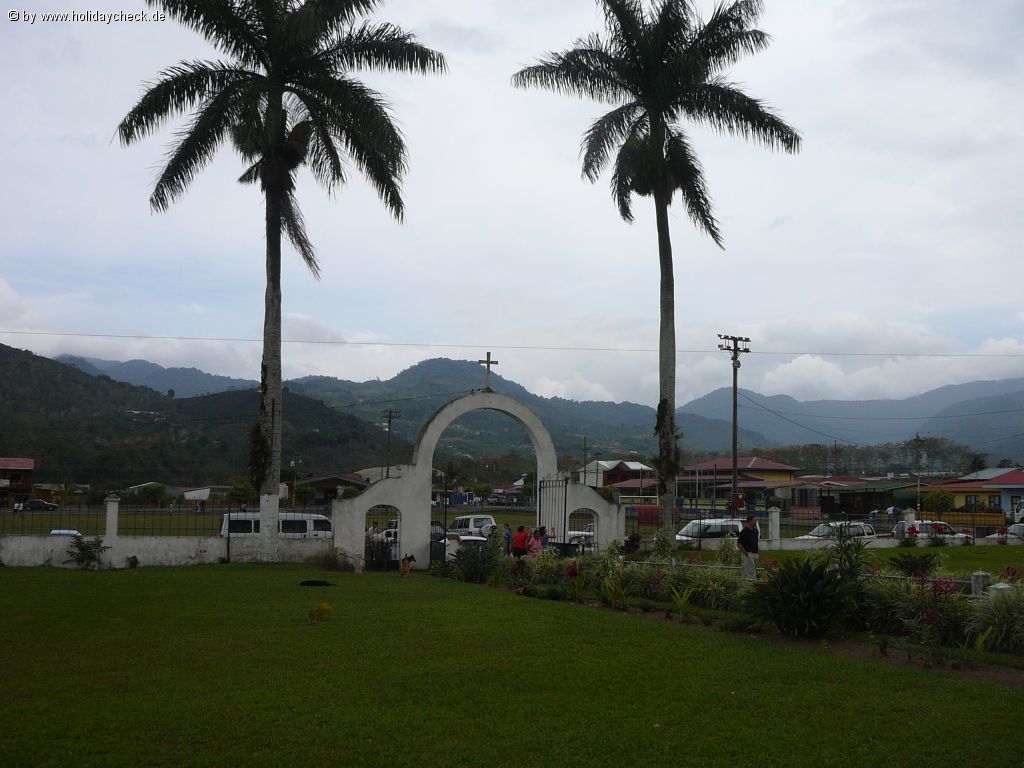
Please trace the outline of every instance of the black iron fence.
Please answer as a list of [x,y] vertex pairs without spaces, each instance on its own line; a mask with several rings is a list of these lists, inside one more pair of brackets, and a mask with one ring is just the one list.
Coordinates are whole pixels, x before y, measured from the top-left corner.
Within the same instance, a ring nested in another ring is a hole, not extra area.
[[106,506],[76,506],[45,509],[15,510],[8,508],[0,509],[0,535],[75,535],[74,531],[87,536],[101,535],[105,534],[106,516]]

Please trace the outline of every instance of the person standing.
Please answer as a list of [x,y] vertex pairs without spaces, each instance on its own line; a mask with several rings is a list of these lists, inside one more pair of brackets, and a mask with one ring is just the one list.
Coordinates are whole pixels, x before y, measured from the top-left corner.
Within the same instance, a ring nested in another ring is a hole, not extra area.
[[758,551],[759,533],[755,516],[747,515],[744,525],[737,538],[737,546],[741,552],[741,575],[744,580],[752,581],[756,580],[756,566],[758,558]]
[[519,525],[511,541],[511,550],[513,556],[519,559],[527,554],[527,544],[529,535],[525,529],[525,526]]
[[513,533],[509,522],[504,522],[503,543],[503,550],[505,555],[508,556],[512,554],[512,545]]

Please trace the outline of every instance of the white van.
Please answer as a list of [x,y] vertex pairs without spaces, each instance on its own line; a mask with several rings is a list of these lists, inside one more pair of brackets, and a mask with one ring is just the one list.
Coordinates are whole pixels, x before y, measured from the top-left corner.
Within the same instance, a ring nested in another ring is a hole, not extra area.
[[476,514],[457,517],[448,528],[448,533],[487,537],[498,527],[493,516]]
[[[279,512],[278,537],[300,539],[304,538],[325,539],[333,536],[330,518],[320,514],[289,512]],[[252,537],[260,534],[260,514],[256,512],[234,512],[222,515],[222,527],[220,533],[221,537]]]

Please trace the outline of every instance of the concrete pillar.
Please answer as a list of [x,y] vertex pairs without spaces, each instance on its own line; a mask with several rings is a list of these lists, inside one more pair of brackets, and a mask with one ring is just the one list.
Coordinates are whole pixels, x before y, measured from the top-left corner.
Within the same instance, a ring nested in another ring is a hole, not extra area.
[[111,494],[105,498],[106,512],[104,540],[108,545],[118,537],[118,525],[119,497],[115,494]]
[[334,542],[334,548],[340,557],[352,564],[356,573],[362,573],[365,568],[365,512],[362,505],[357,504],[355,500],[344,500],[337,498],[332,501],[332,527]]
[[989,587],[988,592],[990,595],[994,595],[1000,593],[1011,591],[1015,588],[1010,585],[1005,583],[994,583]]
[[769,524],[768,527],[768,539],[775,541],[781,540],[781,510],[776,507],[771,507],[768,511]]
[[992,584],[992,578],[988,572],[978,571],[971,574],[972,597],[980,597],[984,596],[989,588]]
[[916,519],[916,510],[912,508],[904,511],[904,519],[908,527],[914,523]]

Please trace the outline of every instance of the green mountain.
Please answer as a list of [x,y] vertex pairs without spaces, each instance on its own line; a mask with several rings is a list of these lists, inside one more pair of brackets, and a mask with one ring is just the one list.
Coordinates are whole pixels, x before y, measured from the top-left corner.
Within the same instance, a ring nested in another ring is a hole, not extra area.
[[[247,430],[256,419],[260,399],[257,391],[236,391],[183,399],[171,399],[149,389],[82,372],[74,367],[0,344],[0,455],[35,458],[37,482],[71,481],[120,487],[153,480],[173,485],[197,485],[226,482],[231,476],[247,474]],[[327,407],[320,402],[286,390],[284,405],[283,462],[286,468],[294,459],[304,475],[338,473],[383,463],[386,449],[384,431],[354,416]],[[392,444],[392,461],[406,461],[412,450],[410,445],[397,438]]]
[[[900,443],[916,436],[944,437],[998,460],[1004,458],[1024,462],[1024,377],[944,386],[909,398],[856,401],[825,400],[801,401],[785,395],[765,396],[749,390],[740,389],[739,406],[739,424],[772,437],[777,445],[801,445],[838,442],[866,445]],[[682,412],[714,419],[731,419],[732,389],[720,388],[683,406]]]
[[[308,377],[288,382],[290,389],[320,400],[339,410],[380,422],[386,409],[401,411],[401,417],[393,421],[394,434],[413,442],[431,415],[447,402],[484,385],[484,372],[478,363],[438,358],[418,363],[386,381],[353,382],[327,377]],[[514,398],[531,408],[551,432],[558,454],[581,457],[584,436],[590,449],[596,448],[607,456],[649,455],[657,451],[653,433],[655,414],[654,408],[627,402],[579,401],[538,396],[500,375],[492,374],[491,389]],[[468,414],[451,425],[443,436],[438,448],[455,456],[488,457],[511,451],[522,453],[533,452],[527,434],[515,421],[502,414],[481,411]],[[684,451],[725,452],[731,450],[731,423],[687,414],[680,420]],[[745,445],[775,445],[773,440],[744,429],[740,438]]]
[[176,397],[189,397],[226,391],[252,389],[259,386],[259,381],[234,378],[207,373],[195,368],[174,367],[168,368],[143,360],[132,360],[124,362],[78,357],[70,355],[60,355],[55,360],[74,366],[87,373],[94,375],[106,375],[115,380],[151,388],[162,394],[173,391]]

